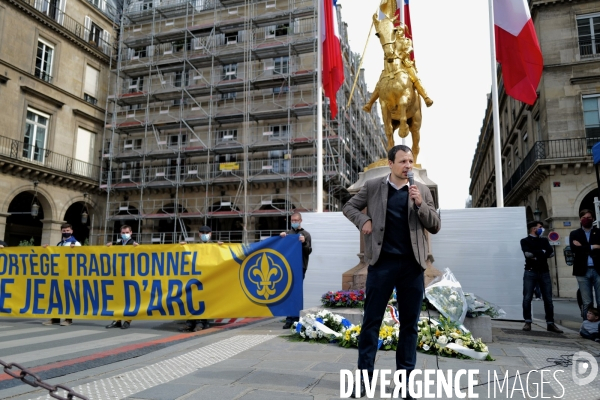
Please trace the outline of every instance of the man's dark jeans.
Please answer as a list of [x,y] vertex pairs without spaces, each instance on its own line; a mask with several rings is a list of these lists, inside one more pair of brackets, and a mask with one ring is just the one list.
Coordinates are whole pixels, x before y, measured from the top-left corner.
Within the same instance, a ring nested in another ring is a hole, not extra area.
[[368,272],[366,286],[366,293],[363,322],[359,339],[359,346],[358,369],[366,370],[370,373],[374,372],[374,364],[378,345],[379,331],[388,302],[395,286],[396,288],[400,326],[399,340],[396,352],[396,370],[407,370],[408,374],[414,369],[416,361],[417,325],[422,304],[424,285],[424,277],[423,270],[412,256],[406,257],[395,255],[382,254],[376,264],[368,267]]
[[545,318],[548,325],[554,323],[554,318],[552,296],[552,283],[549,272],[537,272],[525,270],[523,280],[523,301],[522,305],[523,311],[523,317],[525,321],[531,323],[532,321],[531,304],[535,286],[539,284],[539,286],[544,304]]

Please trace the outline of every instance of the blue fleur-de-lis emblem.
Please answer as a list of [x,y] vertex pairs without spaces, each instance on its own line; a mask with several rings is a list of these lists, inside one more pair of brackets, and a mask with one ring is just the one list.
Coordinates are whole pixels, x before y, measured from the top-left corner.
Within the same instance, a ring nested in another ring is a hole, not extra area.
[[286,296],[290,290],[292,285],[292,273],[291,268],[285,257],[275,250],[269,249],[264,249],[256,252],[245,258],[241,265],[240,272],[240,282],[245,293],[252,301],[263,304],[269,304],[278,302]]

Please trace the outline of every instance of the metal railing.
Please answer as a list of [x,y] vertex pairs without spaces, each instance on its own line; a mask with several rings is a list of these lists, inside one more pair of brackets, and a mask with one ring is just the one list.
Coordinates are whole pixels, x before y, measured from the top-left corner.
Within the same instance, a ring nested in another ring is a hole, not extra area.
[[517,167],[508,181],[504,184],[503,193],[505,198],[534,165],[537,160],[550,160],[591,156],[591,150],[592,146],[600,141],[600,137],[592,138],[561,139],[535,142],[533,147]]
[[83,176],[97,181],[99,177],[100,166],[91,164],[69,157],[59,154],[47,149],[39,147],[31,143],[25,143],[8,137],[0,136],[0,157],[6,157],[30,164],[34,166],[39,166],[48,168],[68,174]]
[[98,47],[103,53],[110,56],[112,53],[112,48],[111,43],[107,42],[103,37],[95,38],[92,31],[65,13],[54,4],[46,0],[18,0],[29,5],[56,22],[65,28],[65,29],[91,45]]

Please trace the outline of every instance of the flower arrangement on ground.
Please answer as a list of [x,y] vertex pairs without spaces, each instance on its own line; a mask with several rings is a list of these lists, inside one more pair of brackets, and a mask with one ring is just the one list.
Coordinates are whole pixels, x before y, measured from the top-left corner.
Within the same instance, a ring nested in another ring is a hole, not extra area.
[[506,315],[505,311],[493,304],[472,293],[465,293],[465,297],[468,305],[467,317],[473,318],[478,317],[483,315],[487,315],[493,318],[498,318]]
[[347,328],[353,326],[348,320],[327,310],[323,310],[316,314],[307,314],[294,323],[291,328],[292,334],[297,335],[302,340],[307,340],[327,343],[338,338],[343,335]]
[[321,302],[326,307],[339,307],[362,308],[364,307],[365,294],[364,290],[352,290],[348,291],[338,291],[336,292],[330,291],[322,295]]
[[441,316],[440,322],[423,318],[418,323],[418,333],[417,346],[418,350],[428,354],[437,354],[448,357],[465,358],[473,358],[481,360],[493,360],[489,355],[488,347],[482,342],[480,338],[473,338],[470,332],[465,332],[454,322],[445,317]]

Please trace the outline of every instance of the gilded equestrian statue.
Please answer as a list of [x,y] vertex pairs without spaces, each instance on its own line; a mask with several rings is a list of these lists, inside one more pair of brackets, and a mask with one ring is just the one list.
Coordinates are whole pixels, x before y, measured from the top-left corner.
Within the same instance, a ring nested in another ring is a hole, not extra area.
[[369,102],[362,108],[369,113],[374,102],[379,98],[386,136],[388,141],[387,146],[388,150],[394,146],[393,133],[399,128],[399,136],[404,139],[410,132],[412,136],[412,151],[416,165],[419,152],[420,130],[422,118],[420,96],[424,99],[426,106],[430,106],[434,103],[428,96],[416,74],[414,64],[410,57],[412,50],[412,41],[405,36],[405,29],[403,25],[396,26],[398,16],[394,16],[396,0],[382,0],[381,10],[385,13],[385,19],[379,20],[377,14],[373,14],[373,22],[376,29],[376,35],[380,40],[384,53],[384,69]]

